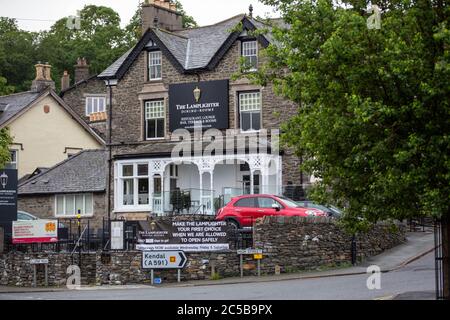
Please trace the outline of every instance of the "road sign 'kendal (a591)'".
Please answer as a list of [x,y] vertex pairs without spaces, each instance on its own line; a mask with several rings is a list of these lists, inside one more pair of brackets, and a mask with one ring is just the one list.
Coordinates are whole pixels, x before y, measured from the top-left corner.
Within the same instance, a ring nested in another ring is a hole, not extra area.
[[144,251],[142,257],[142,269],[183,269],[187,262],[187,257],[183,251]]

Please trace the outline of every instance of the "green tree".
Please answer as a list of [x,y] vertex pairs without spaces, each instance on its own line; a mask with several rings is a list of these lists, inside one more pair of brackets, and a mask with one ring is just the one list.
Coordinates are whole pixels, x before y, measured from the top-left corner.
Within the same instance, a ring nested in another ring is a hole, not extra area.
[[[39,50],[38,59],[42,61],[47,61],[51,63],[53,67],[52,73],[54,79],[59,79],[65,69],[74,74],[74,66],[78,57],[85,57],[89,62],[91,74],[97,74],[101,72],[128,49],[125,37],[125,32],[120,26],[120,17],[115,11],[107,7],[90,5],[86,5],[80,12],[81,24],[81,29],[72,29],[67,27],[67,18],[60,19],[52,26],[50,30],[41,34],[39,41]],[[59,87],[59,81],[55,82]]]
[[307,1],[303,0],[261,0],[265,4],[274,5],[281,13],[289,28],[273,26],[273,33],[276,43],[267,49],[268,62],[264,70],[257,77],[260,82],[273,81],[277,86],[278,91],[299,104],[300,112],[284,126],[283,140],[305,159],[303,168],[321,178],[313,193],[315,199],[345,206],[345,222],[352,227],[387,219],[401,219],[420,216],[450,216],[450,108],[449,103],[450,55],[449,6],[442,1],[416,0],[372,1],[381,7],[381,29],[369,29],[367,25],[369,0],[342,1],[339,7],[330,0]]
[[3,77],[0,76],[0,96],[4,95],[8,95],[14,92],[14,87],[9,85],[8,85],[7,81],[8,80]]
[[7,163],[11,160],[10,157],[10,153],[9,148],[13,140],[10,135],[9,129],[7,128],[4,128],[0,129],[0,168],[4,168],[6,164]]
[[6,77],[11,85],[15,87],[16,91],[23,91],[29,89],[34,73],[34,65],[36,61],[36,42],[37,34],[35,33],[23,31],[18,28],[16,20],[8,18],[0,17],[0,76]]

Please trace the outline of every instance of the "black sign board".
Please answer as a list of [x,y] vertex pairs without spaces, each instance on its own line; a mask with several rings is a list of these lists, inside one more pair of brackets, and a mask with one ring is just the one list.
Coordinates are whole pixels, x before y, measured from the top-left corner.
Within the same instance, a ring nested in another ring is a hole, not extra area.
[[170,249],[192,251],[206,251],[225,250],[229,248],[229,227],[226,222],[222,221],[196,220],[194,221],[140,221],[138,233],[138,249],[141,248],[145,250],[168,250]]
[[169,99],[170,131],[172,132],[178,129],[186,129],[192,131],[201,124],[203,130],[214,128],[219,129],[229,129],[229,80],[219,80],[213,81],[179,84],[173,84],[169,86]]
[[12,230],[12,221],[17,221],[17,198],[18,176],[17,170],[7,169],[0,169],[0,223],[5,229],[5,233],[9,234]]

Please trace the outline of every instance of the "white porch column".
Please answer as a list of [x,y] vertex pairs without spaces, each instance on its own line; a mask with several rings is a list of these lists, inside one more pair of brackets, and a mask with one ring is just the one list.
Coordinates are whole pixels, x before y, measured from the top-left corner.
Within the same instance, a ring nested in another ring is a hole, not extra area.
[[200,192],[199,191],[200,197],[200,205],[202,208],[203,204],[203,176],[204,172],[200,170],[199,171],[200,180],[199,184]]
[[164,216],[165,198],[165,188],[164,190],[165,182],[164,184],[165,178],[165,169],[161,174],[161,212]]
[[153,212],[154,212],[154,174],[150,172],[149,173],[149,201],[150,211]]
[[214,176],[214,172],[212,171],[210,171],[210,188],[211,206],[211,212],[213,215],[215,210],[214,205],[214,190],[213,192],[214,186],[214,182],[213,178]]
[[250,177],[250,194],[254,194],[254,175],[255,171],[253,170],[251,170]]
[[278,174],[278,180],[277,178],[278,184],[278,188],[280,196],[281,195],[283,195],[283,178],[282,163],[282,159],[280,155],[278,158],[278,161],[276,161],[277,170]]
[[261,171],[261,182],[262,184],[261,193],[265,194],[268,193],[269,183],[269,178],[268,173],[269,171],[267,167],[264,167]]

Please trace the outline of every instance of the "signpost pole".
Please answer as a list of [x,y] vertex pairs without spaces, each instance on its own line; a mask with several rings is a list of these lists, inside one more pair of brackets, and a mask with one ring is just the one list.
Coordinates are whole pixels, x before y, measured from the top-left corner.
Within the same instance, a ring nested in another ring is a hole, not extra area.
[[240,277],[243,278],[243,256],[244,255],[240,254]]
[[178,272],[177,277],[178,275],[177,280],[179,284],[181,281],[181,269],[178,269]]
[[47,264],[43,265],[45,266],[45,286],[48,287],[48,266]]
[[37,287],[37,268],[35,263],[33,266],[33,287]]
[[151,285],[155,284],[154,283],[154,271],[155,270],[151,269]]
[[261,261],[259,258],[257,261],[258,275],[258,277],[261,277]]

